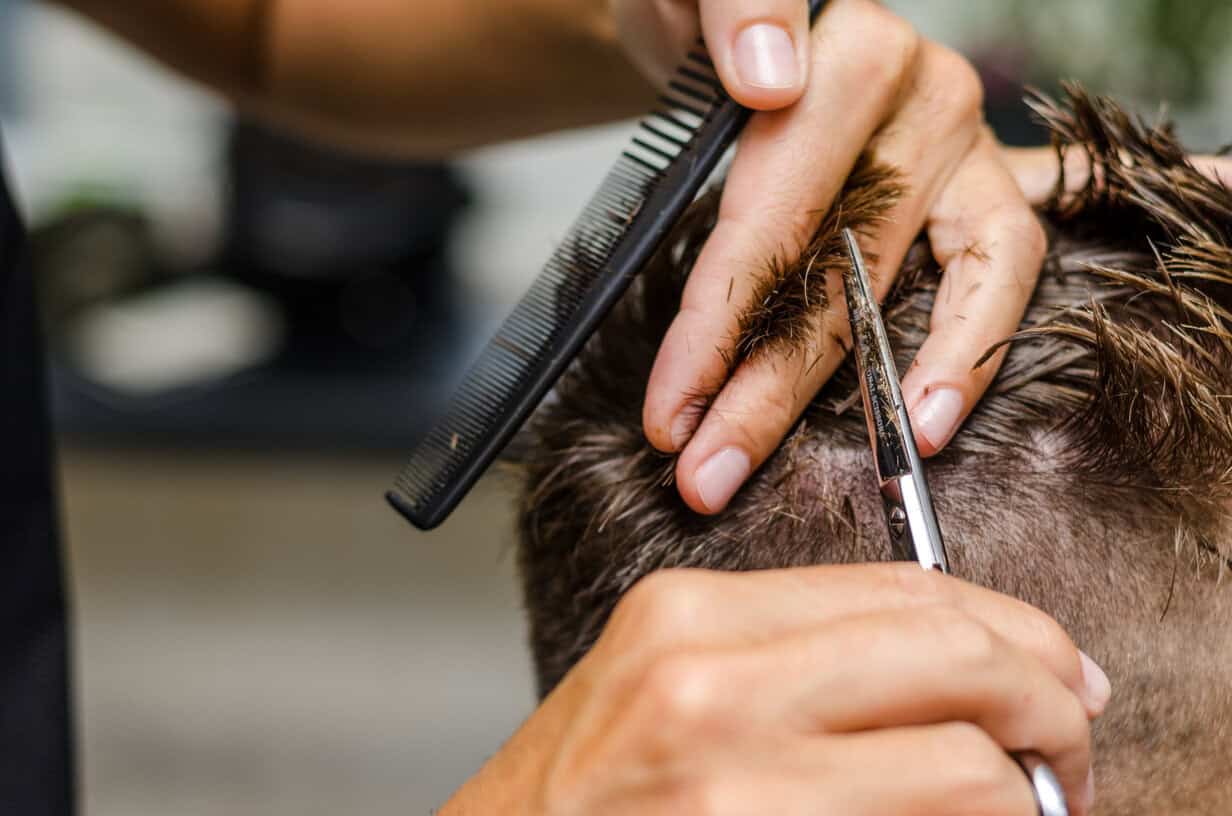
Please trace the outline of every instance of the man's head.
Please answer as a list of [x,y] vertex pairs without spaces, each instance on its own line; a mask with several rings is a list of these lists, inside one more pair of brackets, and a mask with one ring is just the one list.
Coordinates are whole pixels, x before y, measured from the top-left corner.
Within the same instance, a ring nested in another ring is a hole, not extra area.
[[[1056,196],[1041,212],[1051,243],[1042,279],[995,383],[949,446],[926,467],[955,574],[1033,603],[1056,617],[1111,675],[1118,694],[1097,731],[1097,763],[1110,812],[1219,812],[1232,804],[1232,591],[1218,582],[1232,555],[1232,527],[1226,523],[1232,479],[1232,194],[1190,168],[1168,130],[1141,128],[1112,105],[1074,91],[1064,107],[1039,104],[1060,148],[1088,152],[1094,172],[1082,193]],[[851,362],[816,397],[799,425],[720,516],[702,517],[687,509],[670,482],[674,461],[650,448],[641,432],[641,401],[655,351],[679,301],[681,287],[715,216],[716,195],[703,196],[530,424],[521,449],[526,480],[520,508],[520,556],[541,690],[548,691],[593,643],[620,595],[650,570],[683,566],[736,570],[889,559],[890,551]],[[791,344],[806,354],[810,339],[802,311],[823,271],[842,261],[837,231],[844,225],[870,232],[899,191],[892,171],[865,159],[800,262],[771,265],[758,306],[743,319],[737,354],[753,356],[769,345]],[[933,299],[946,293],[926,243],[912,249],[883,312],[902,372],[926,336]]]

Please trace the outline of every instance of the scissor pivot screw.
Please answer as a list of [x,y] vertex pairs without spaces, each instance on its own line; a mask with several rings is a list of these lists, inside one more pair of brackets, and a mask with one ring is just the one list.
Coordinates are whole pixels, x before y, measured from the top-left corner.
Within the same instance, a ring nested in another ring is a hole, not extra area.
[[905,513],[900,507],[896,507],[891,510],[888,519],[888,524],[891,532],[895,538],[901,537],[905,530],[907,518]]

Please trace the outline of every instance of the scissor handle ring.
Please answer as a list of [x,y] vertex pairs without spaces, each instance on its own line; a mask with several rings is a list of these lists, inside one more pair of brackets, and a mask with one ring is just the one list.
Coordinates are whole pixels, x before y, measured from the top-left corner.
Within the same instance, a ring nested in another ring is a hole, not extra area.
[[1063,789],[1051,767],[1038,754],[1025,753],[1014,756],[1026,774],[1031,784],[1039,816],[1069,816]]

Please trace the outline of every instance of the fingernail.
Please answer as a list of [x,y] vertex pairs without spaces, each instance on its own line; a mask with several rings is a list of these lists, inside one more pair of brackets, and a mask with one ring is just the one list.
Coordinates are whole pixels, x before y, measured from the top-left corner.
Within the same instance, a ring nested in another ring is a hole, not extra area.
[[674,418],[670,427],[670,440],[674,451],[681,451],[692,436],[698,424],[701,412],[693,410],[687,405]]
[[710,457],[695,472],[696,487],[703,505],[711,512],[716,512],[724,508],[737,490],[747,478],[751,469],[751,463],[748,455],[738,448],[730,447],[721,450]]
[[911,418],[912,425],[916,433],[926,439],[934,449],[940,449],[947,443],[956,430],[964,407],[964,398],[958,390],[951,388],[940,388],[929,393],[916,407]]
[[742,81],[751,86],[770,88],[785,88],[795,86],[799,80],[799,68],[791,35],[783,28],[769,23],[757,23],[744,28],[735,39],[734,58],[736,69]]
[[1085,803],[1084,812],[1090,813],[1094,807],[1095,797],[1095,785],[1094,781],[1093,768],[1089,768],[1088,775],[1086,779],[1084,794],[1083,793]]
[[1097,716],[1103,712],[1111,696],[1112,690],[1109,679],[1104,671],[1085,653],[1079,650],[1081,668],[1084,684],[1086,706],[1093,716]]

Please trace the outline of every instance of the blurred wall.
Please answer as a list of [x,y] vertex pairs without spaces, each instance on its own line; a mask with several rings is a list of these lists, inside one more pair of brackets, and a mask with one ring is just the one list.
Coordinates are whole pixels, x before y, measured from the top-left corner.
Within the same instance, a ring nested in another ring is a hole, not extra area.
[[507,534],[509,498],[495,483],[484,484],[453,519],[431,536],[415,533],[381,501],[380,490],[400,463],[397,458],[211,453],[184,456],[173,451],[63,451],[62,471],[75,611],[76,694],[86,812],[92,816],[186,816],[429,813],[496,749],[534,705]]

